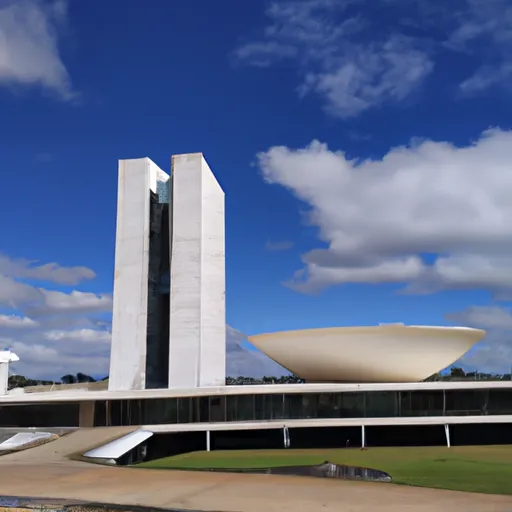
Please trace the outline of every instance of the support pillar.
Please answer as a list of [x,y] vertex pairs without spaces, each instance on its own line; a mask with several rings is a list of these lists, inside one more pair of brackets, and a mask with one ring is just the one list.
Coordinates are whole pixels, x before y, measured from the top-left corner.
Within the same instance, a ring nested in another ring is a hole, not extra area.
[[449,425],[447,424],[445,425],[444,426],[446,439],[447,447],[450,448],[451,446],[450,438],[450,434]]
[[365,425],[362,425],[361,428],[361,448],[365,448],[366,446],[365,429]]
[[95,401],[83,401],[79,403],[79,428],[90,428],[94,427],[95,405]]
[[284,426],[283,429],[283,438],[284,448],[289,448],[290,446],[290,440],[288,427]]
[[207,452],[211,451],[211,441],[210,430],[206,431],[206,450]]

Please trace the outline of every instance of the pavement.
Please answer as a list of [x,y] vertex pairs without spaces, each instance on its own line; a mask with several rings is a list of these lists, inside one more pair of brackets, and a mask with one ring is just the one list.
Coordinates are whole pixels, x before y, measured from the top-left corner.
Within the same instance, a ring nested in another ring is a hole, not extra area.
[[487,495],[385,484],[302,477],[158,470],[100,466],[69,459],[70,455],[86,450],[129,432],[130,428],[108,429],[82,429],[45,445],[0,457],[0,496],[33,496],[121,504],[210,511],[239,512],[356,512],[374,510],[381,512],[417,512],[459,510],[466,512],[512,512],[512,496]]

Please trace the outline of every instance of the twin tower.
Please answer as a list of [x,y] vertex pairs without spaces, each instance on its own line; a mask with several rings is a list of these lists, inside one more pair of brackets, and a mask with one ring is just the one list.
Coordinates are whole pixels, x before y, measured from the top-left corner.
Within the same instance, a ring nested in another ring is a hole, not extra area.
[[220,386],[225,384],[226,352],[225,285],[225,216],[224,193],[201,153],[173,155],[170,176],[148,158],[119,160],[118,194],[112,335],[109,381],[109,391],[140,390],[152,388],[192,388],[204,386]]

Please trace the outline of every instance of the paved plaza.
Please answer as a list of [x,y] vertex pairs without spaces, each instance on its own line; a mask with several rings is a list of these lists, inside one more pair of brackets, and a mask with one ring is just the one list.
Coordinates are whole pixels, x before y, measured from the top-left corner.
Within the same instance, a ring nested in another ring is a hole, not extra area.
[[452,510],[463,510],[467,512],[512,512],[512,496],[487,495],[384,484],[301,477],[139,469],[101,466],[69,459],[94,445],[106,442],[129,432],[131,428],[107,428],[103,429],[81,429],[45,445],[0,457],[0,496],[32,496],[81,500],[132,505],[138,505],[211,511],[238,512],[327,512],[380,510],[378,512],[426,512]]

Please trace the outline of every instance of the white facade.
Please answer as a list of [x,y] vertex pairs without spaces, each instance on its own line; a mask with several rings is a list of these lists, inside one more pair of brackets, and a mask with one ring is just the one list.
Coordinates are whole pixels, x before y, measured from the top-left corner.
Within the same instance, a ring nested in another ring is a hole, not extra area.
[[146,373],[148,354],[148,286],[150,255],[150,191],[157,194],[159,203],[169,203],[170,283],[169,339],[161,342],[169,344],[169,387],[191,387],[209,385],[223,385],[225,377],[225,281],[224,258],[224,194],[201,154],[173,156],[173,179],[147,158],[119,161],[118,195],[112,336],[109,382],[109,391],[141,390],[146,388]]
[[486,335],[484,330],[461,327],[408,326],[401,324],[370,327],[346,327],[277,332],[249,337],[249,341],[275,361],[299,377],[309,382],[345,382],[384,383],[417,382],[423,380],[447,367],[458,359]]
[[221,385],[225,382],[226,334],[225,301],[225,251],[224,194],[201,153],[172,156],[172,178],[173,182],[171,244],[172,251],[171,268],[169,386],[184,388]]
[[149,234],[150,226],[150,190],[157,193],[157,181],[169,181],[169,176],[148,158],[119,160],[118,183],[118,196],[115,257],[111,355],[110,359],[109,390],[139,390],[145,388],[146,357],[147,353],[146,340],[148,297]]

